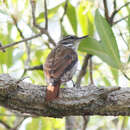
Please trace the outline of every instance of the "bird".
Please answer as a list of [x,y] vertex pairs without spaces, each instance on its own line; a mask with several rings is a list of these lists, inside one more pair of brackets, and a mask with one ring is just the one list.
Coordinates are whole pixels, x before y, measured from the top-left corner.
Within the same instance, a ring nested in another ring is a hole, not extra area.
[[68,35],[64,37],[58,42],[58,43],[54,49],[49,53],[47,57],[43,69],[44,67],[44,73],[46,81],[48,85],[46,91],[45,101],[51,101],[57,98],[59,94],[60,85],[69,81],[70,80],[72,80],[72,78],[75,72],[76,72],[78,60],[77,50],[81,39],[87,38],[89,36],[87,35],[80,37],[73,35]]

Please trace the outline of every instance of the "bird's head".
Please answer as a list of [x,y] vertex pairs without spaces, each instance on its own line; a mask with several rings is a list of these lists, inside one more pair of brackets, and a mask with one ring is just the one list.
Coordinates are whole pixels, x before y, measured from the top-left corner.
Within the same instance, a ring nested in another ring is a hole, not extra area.
[[75,50],[77,49],[81,39],[83,39],[89,36],[87,35],[80,37],[78,37],[74,35],[68,35],[64,37],[63,38],[63,39],[59,41],[59,44],[61,44],[67,47],[71,48]]

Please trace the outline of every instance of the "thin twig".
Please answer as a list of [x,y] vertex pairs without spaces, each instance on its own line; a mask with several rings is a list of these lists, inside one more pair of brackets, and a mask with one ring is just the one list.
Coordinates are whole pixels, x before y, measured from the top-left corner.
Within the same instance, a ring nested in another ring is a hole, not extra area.
[[[31,49],[30,51],[30,46],[26,40],[25,42],[26,49],[27,55],[27,60],[25,62],[25,66],[27,66],[28,68],[30,61],[30,55]],[[15,19],[16,18],[12,16],[12,18],[17,29],[19,33],[23,40],[24,38],[25,40],[25,38],[21,30],[18,25],[17,20]]]
[[81,69],[78,76],[77,77],[77,81],[76,82],[77,86],[79,86],[81,82],[81,80],[84,76],[86,73],[86,69],[88,65],[88,61],[89,59],[92,55],[87,54],[84,59]]
[[[67,11],[68,4],[68,0],[66,0],[64,6],[64,11],[62,17],[60,19],[60,25],[62,29],[62,23],[64,18]],[[63,37],[63,32],[61,32],[61,36],[59,37]]]
[[114,22],[113,21],[113,25],[114,25],[122,21],[123,20],[127,19],[129,17],[127,16],[124,17]]
[[65,15],[67,11],[68,4],[68,0],[66,0],[65,3],[64,8],[64,12],[60,20],[60,23],[62,23]]
[[82,116],[84,120],[83,125],[83,129],[81,130],[86,130],[88,122],[89,122],[89,118],[91,117],[88,116]]
[[30,0],[32,11],[33,24],[33,26],[37,28],[42,32],[43,32],[44,28],[41,27],[37,24],[36,23],[35,13],[36,7],[36,1],[34,0]]
[[90,67],[89,70],[90,68],[90,83],[93,84],[94,83],[93,80],[93,71],[92,60],[92,56],[89,60],[90,65],[89,63]]
[[130,81],[130,77],[129,77],[123,72],[122,72],[125,78]]
[[44,10],[45,14],[45,30],[48,30],[48,15],[47,4],[46,0],[44,0],[44,8],[45,12]]
[[114,8],[115,11],[117,7],[117,5],[116,0],[114,0],[113,2]]
[[128,2],[126,3],[118,9],[114,10],[113,13],[112,12],[110,19],[112,25],[113,23],[113,21],[116,14],[123,8],[129,5],[130,3],[130,2]]
[[105,13],[106,21],[107,19],[108,23],[110,22],[109,17],[108,7],[107,4],[107,0],[103,0],[103,2]]
[[[2,43],[0,41],[0,47],[3,47]],[[7,52],[3,49],[2,50],[3,52]]]
[[40,30],[41,33],[43,33],[47,35],[49,40],[52,44],[54,46],[56,46],[56,43],[55,42],[50,35],[47,29],[48,29],[48,23],[47,10],[46,0],[44,0],[45,12],[45,28],[41,27],[37,24],[36,23],[35,11],[36,9],[36,1],[34,0],[30,0],[32,11],[33,25],[35,27]]
[[23,122],[26,118],[27,117],[22,117],[21,121],[20,119],[19,121],[14,127],[9,129],[10,130],[18,130],[18,129]]
[[4,121],[0,120],[0,124],[2,124],[6,129],[10,129],[11,127]]
[[42,64],[38,66],[34,66],[32,67],[26,68],[26,71],[30,71],[37,70],[42,70],[43,72],[43,64]]
[[0,116],[11,117],[13,116],[18,117],[36,117],[38,116],[27,114],[6,114],[0,113]]
[[123,35],[120,29],[119,28],[120,35],[122,39],[126,45],[129,51],[129,49],[130,49],[128,44],[124,37],[123,36]]
[[37,34],[33,36],[26,38],[20,41],[14,42],[10,44],[8,44],[2,47],[0,47],[0,50],[6,49],[15,45],[28,41],[36,38],[41,36],[43,33],[38,33],[40,34]]
[[43,71],[43,65],[42,64],[38,66],[36,66],[25,68],[23,73],[21,77],[21,78],[24,77],[24,76],[28,70],[29,71],[39,70]]

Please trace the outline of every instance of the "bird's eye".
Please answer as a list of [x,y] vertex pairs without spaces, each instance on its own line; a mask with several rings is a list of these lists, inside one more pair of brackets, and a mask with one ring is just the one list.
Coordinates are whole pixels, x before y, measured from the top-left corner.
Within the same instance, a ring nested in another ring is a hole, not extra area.
[[74,39],[74,37],[72,36],[69,37],[72,39]]

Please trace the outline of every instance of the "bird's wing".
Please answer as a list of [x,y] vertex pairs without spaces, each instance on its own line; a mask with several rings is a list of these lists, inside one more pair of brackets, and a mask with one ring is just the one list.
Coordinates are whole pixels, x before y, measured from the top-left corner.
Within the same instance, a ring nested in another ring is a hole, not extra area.
[[76,52],[74,51],[70,48],[65,47],[62,45],[57,46],[55,49],[54,48],[48,56],[46,61],[44,65],[44,70],[46,74],[46,75],[48,78],[52,78],[59,79],[62,75],[68,71],[74,66],[78,59],[77,56]]

